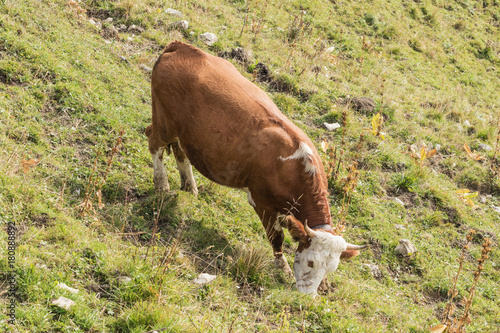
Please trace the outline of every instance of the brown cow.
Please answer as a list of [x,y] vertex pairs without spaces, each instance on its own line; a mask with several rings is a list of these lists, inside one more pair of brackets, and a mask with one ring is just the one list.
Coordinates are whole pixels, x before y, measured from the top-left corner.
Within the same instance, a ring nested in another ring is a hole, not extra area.
[[152,123],[146,130],[153,160],[155,189],[168,192],[169,186],[162,160],[164,149],[172,148],[181,177],[182,189],[194,194],[198,192],[191,165],[206,177],[217,183],[246,191],[249,202],[254,208],[262,222],[274,252],[275,264],[291,274],[290,268],[282,252],[282,245],[284,238],[282,227],[286,227],[299,244],[294,263],[295,277],[299,291],[314,294],[327,273],[335,271],[341,257],[350,257],[358,254],[361,247],[346,243],[342,237],[334,235],[327,196],[327,178],[319,156],[311,140],[296,126],[282,114],[266,93],[241,75],[230,62],[208,54],[192,46],[179,42],[172,42],[156,62],[152,75]]

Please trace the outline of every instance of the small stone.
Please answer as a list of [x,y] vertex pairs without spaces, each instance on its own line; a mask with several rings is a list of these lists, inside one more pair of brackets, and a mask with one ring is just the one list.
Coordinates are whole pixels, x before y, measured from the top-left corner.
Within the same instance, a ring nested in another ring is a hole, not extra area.
[[201,273],[197,278],[193,280],[193,283],[202,285],[207,284],[211,282],[216,279],[216,275],[213,275],[205,273]]
[[109,26],[102,30],[102,36],[106,39],[118,38],[119,37],[119,33],[117,29],[112,25]]
[[398,198],[394,198],[394,201],[399,204],[403,206],[405,206],[404,202]]
[[333,46],[328,48],[324,51],[327,53],[332,53],[335,49],[335,47]]
[[139,259],[146,259],[146,255],[141,255],[140,254]]
[[406,228],[405,226],[400,224],[397,224],[393,227],[395,227],[395,229],[401,230],[405,230]]
[[140,34],[144,32],[144,29],[142,27],[134,25],[132,25],[126,30],[131,33],[135,33]]
[[487,203],[487,199],[486,196],[479,196],[479,200],[478,201],[483,204],[486,204]]
[[145,72],[147,73],[151,73],[152,72],[152,68],[149,67],[143,64],[142,63],[139,67]]
[[478,145],[478,149],[484,151],[492,151],[493,149],[492,147],[488,145],[483,143],[479,143]]
[[206,44],[210,46],[217,42],[218,39],[216,35],[212,33],[208,32],[207,32],[200,35],[201,40]]
[[108,17],[107,19],[102,22],[106,23],[110,23],[113,22],[113,18],[112,17]]
[[120,56],[120,60],[124,62],[128,63],[128,59],[126,57],[122,56]]
[[399,241],[399,245],[394,250],[403,256],[410,256],[416,252],[418,252],[417,251],[416,247],[408,240],[406,239],[402,239]]
[[435,149],[437,150],[435,151],[440,151],[441,149],[441,145],[440,144],[436,144]]
[[328,131],[333,131],[341,127],[342,126],[338,123],[333,123],[331,124],[324,122],[323,125]]
[[51,304],[63,309],[68,310],[73,306],[76,304],[73,300],[63,297],[59,297],[58,299],[52,301]]
[[469,121],[467,120],[465,120],[463,124],[465,125],[463,126],[470,127],[471,127],[471,125]]
[[93,25],[96,25],[96,23],[93,19],[89,19],[89,23]]
[[179,11],[171,8],[169,8],[165,10],[166,13],[174,16],[181,17],[183,16],[182,12]]
[[121,24],[118,28],[118,30],[124,32],[122,31],[127,31],[127,26],[123,24]]
[[127,37],[127,41],[131,42],[134,41],[133,37],[129,37],[131,36]]
[[500,207],[492,205],[493,206],[491,206],[494,211],[498,213],[500,213]]
[[372,275],[377,279],[382,277],[382,274],[379,268],[376,264],[362,264],[370,268]]
[[64,283],[59,283],[55,286],[61,289],[66,290],[73,294],[77,294],[78,292],[78,290],[70,287],[68,286]]
[[39,243],[39,247],[40,246],[42,247],[47,246],[48,243],[45,241],[41,240]]
[[187,30],[189,27],[189,22],[185,20],[180,20],[182,21],[175,22],[171,24],[172,27],[184,30]]
[[119,276],[117,279],[120,284],[125,285],[126,285],[133,281],[132,280],[130,277],[124,276]]

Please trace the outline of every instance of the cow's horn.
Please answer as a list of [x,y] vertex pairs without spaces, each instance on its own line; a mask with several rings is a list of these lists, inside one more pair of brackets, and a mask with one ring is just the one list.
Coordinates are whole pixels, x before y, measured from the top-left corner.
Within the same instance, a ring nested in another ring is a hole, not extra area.
[[316,236],[316,232],[309,228],[307,224],[307,220],[306,219],[304,226],[305,231],[307,235],[311,238],[314,238]]
[[368,245],[364,245],[360,246],[347,243],[347,249],[345,250],[358,250],[363,249],[367,247],[368,247]]

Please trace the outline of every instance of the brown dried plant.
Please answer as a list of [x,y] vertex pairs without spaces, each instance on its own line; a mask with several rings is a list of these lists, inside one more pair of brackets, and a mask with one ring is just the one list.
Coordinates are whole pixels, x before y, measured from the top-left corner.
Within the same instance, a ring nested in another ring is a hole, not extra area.
[[470,315],[470,310],[475,294],[475,290],[481,274],[484,268],[484,264],[491,249],[492,241],[488,238],[485,239],[482,245],[482,252],[481,257],[477,260],[478,264],[474,273],[474,277],[472,285],[469,291],[468,297],[463,297],[462,304],[465,306],[461,317],[453,316],[456,309],[456,305],[453,301],[458,294],[456,287],[458,279],[463,267],[463,263],[470,244],[476,232],[472,229],[470,229],[466,237],[466,242],[463,246],[461,255],[459,259],[459,267],[456,275],[454,279],[452,288],[449,290],[448,295],[450,299],[445,308],[443,315],[443,324],[437,326],[431,329],[431,332],[466,333],[465,326],[471,323],[472,319]]
[[347,176],[341,179],[341,183],[343,184],[343,196],[342,205],[339,213],[340,217],[333,232],[337,235],[342,235],[342,233],[345,228],[345,221],[349,207],[351,202],[352,196],[356,189],[360,173],[360,172],[357,168],[357,162],[353,162],[348,169],[349,171]]
[[82,203],[76,207],[80,209],[79,216],[85,216],[89,212],[96,213],[94,208],[93,201],[94,193],[98,201],[97,206],[101,209],[105,206],[102,202],[102,187],[105,183],[111,167],[114,156],[118,153],[119,147],[123,141],[123,136],[125,132],[123,130],[119,132],[119,136],[116,140],[114,147],[112,148],[109,156],[107,160],[107,166],[104,173],[101,177],[97,169],[98,161],[101,152],[99,149],[96,154],[96,155],[87,186],[84,199]]

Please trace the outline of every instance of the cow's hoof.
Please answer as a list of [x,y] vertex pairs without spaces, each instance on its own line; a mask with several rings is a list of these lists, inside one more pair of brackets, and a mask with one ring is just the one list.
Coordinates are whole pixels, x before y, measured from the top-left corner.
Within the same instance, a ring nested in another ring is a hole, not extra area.
[[292,270],[291,270],[285,257],[282,254],[282,256],[275,258],[273,263],[275,267],[276,267],[284,272],[285,275],[289,277],[293,277],[294,276]]
[[198,194],[198,190],[196,186],[192,186],[188,184],[185,184],[187,185],[181,187],[181,190],[185,191],[194,195],[195,196],[199,195]]

